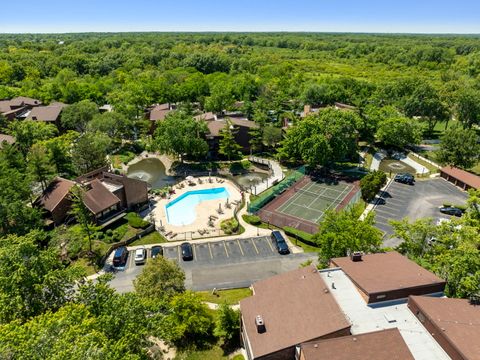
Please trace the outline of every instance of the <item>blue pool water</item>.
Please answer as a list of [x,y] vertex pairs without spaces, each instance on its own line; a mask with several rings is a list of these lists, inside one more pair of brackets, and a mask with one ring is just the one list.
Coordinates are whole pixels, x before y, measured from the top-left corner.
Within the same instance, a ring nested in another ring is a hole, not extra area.
[[166,205],[166,214],[168,223],[177,226],[187,225],[193,223],[196,218],[196,206],[203,201],[210,200],[228,198],[230,195],[226,188],[222,187],[220,188],[206,189],[200,190],[188,191]]

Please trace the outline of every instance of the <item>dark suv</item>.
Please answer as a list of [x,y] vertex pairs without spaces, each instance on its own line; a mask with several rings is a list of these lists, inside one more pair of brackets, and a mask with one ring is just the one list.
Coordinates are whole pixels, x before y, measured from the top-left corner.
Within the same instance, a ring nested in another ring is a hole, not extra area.
[[410,185],[414,185],[415,179],[413,175],[406,173],[404,174],[397,174],[394,179],[394,181]]
[[283,255],[285,254],[289,254],[290,252],[287,244],[282,234],[278,231],[272,231],[271,236],[271,237],[275,244],[278,252]]
[[193,260],[193,251],[191,243],[185,242],[181,244],[181,248],[182,258],[184,261],[188,261]]
[[120,247],[115,250],[113,261],[113,266],[116,267],[125,267],[125,266],[127,262],[129,252],[128,251],[126,247]]
[[454,216],[460,217],[463,215],[463,211],[461,209],[454,207],[441,207],[440,210],[440,212],[446,214]]

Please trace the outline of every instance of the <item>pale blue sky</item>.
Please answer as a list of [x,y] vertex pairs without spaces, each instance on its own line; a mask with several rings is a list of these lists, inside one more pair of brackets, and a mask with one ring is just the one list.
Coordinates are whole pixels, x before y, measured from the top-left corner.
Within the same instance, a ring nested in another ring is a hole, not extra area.
[[222,0],[80,0],[72,1],[66,0],[0,0],[0,32],[36,32],[157,31],[307,31],[330,32],[395,32],[418,33],[480,33],[480,0],[345,0],[341,1],[329,0],[242,0],[236,1]]

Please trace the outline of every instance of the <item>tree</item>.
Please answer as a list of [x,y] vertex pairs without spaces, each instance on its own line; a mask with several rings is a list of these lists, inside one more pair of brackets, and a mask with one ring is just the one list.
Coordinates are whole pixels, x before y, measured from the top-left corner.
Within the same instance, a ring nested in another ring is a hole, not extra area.
[[263,143],[267,146],[271,148],[276,146],[282,139],[282,129],[274,126],[272,125],[268,125],[263,128],[262,137]]
[[29,153],[27,157],[28,166],[33,177],[36,181],[40,183],[43,191],[45,190],[48,184],[54,175],[56,171],[55,167],[51,161],[51,156],[45,146],[40,144],[34,144],[31,148]]
[[261,150],[262,148],[263,141],[262,140],[262,129],[259,127],[252,127],[249,131],[248,133],[250,137],[249,143],[251,152],[257,152]]
[[335,101],[339,101],[341,97],[335,94],[335,90],[329,84],[325,83],[320,84],[310,84],[304,91],[302,95],[302,99],[305,103],[310,105],[317,106],[333,105]]
[[235,100],[233,96],[231,86],[224,84],[215,84],[211,90],[211,95],[205,99],[205,110],[210,111],[217,113],[221,113],[223,111],[228,109],[234,104]]
[[390,146],[394,146],[399,148],[403,148],[407,145],[412,144],[417,144],[421,142],[423,132],[421,124],[411,119],[403,117],[390,117],[380,122],[376,135],[378,139],[386,145]]
[[88,100],[82,100],[63,109],[62,113],[61,122],[62,126],[66,129],[70,130],[74,130],[82,133],[87,130],[87,125],[93,118],[98,112],[98,108],[96,104]]
[[403,105],[403,109],[407,117],[419,117],[427,119],[428,123],[428,129],[429,133],[432,133],[437,121],[446,119],[450,116],[446,107],[437,90],[427,83],[422,83],[417,86],[411,95],[406,98]]
[[220,132],[221,138],[219,144],[219,153],[227,157],[229,162],[233,158],[237,158],[242,148],[236,141],[235,135],[237,131],[231,123],[227,120],[224,128]]
[[183,348],[190,345],[201,347],[208,343],[212,342],[214,326],[215,326],[213,318],[208,309],[202,302],[199,296],[192,292],[188,291],[174,296],[170,302],[170,307],[171,311],[166,317],[164,327],[167,331],[163,336],[176,345]]
[[216,336],[220,337],[224,339],[224,343],[228,345],[233,348],[238,344],[240,337],[240,311],[232,309],[228,304],[224,303],[219,306],[218,313],[218,317],[216,326],[215,331]]
[[196,158],[204,157],[208,151],[208,145],[204,137],[208,130],[205,122],[201,121],[197,121],[187,115],[180,112],[175,112],[168,115],[166,119],[159,124],[154,135],[154,146],[161,152],[178,156],[182,162],[185,156]]
[[387,182],[387,178],[386,174],[382,171],[378,171],[374,170],[376,171],[371,172],[362,178],[360,182],[360,185],[362,193],[362,197],[364,201],[369,202],[373,200],[379,191]]
[[69,177],[75,174],[75,170],[73,166],[72,149],[73,145],[78,138],[80,134],[74,131],[67,131],[67,132],[57,137],[40,142],[40,144],[44,145],[48,151],[50,155],[50,159],[60,175]]
[[87,238],[89,246],[89,250],[90,256],[92,253],[92,234],[94,230],[94,225],[92,221],[92,213],[85,204],[83,200],[85,195],[84,190],[78,185],[76,185],[71,188],[70,192],[70,196],[72,201],[72,205],[71,209],[70,214],[74,216],[76,220],[79,224],[81,228],[83,233]]
[[472,128],[473,125],[480,125],[480,91],[474,89],[470,87],[463,87],[456,93],[456,112],[458,120],[463,124],[464,128]]
[[298,161],[303,161],[311,166],[324,165],[330,162],[338,161],[354,155],[356,149],[357,131],[360,121],[359,117],[356,113],[337,110],[333,108],[328,108],[314,115],[308,117],[287,130],[286,137],[281,143],[281,147],[279,150],[279,156],[284,159]]
[[49,310],[57,310],[73,296],[75,282],[81,274],[78,270],[73,267],[65,268],[61,261],[57,252],[51,249],[40,250],[36,244],[37,239],[43,235],[39,232],[34,232],[22,237],[11,235],[0,240],[0,323],[6,323],[16,320],[23,322],[32,317],[43,313]]
[[473,166],[478,161],[480,152],[480,145],[478,142],[478,137],[474,129],[463,128],[457,125],[454,125],[447,129],[441,139],[439,155],[439,160],[444,163],[454,166],[462,167],[467,169]]
[[102,133],[92,133],[85,133],[78,138],[73,147],[72,154],[73,162],[78,174],[83,174],[101,167],[107,165],[107,151],[111,144],[111,139],[106,135]]
[[134,281],[134,287],[136,292],[140,297],[145,298],[161,300],[170,299],[175,295],[185,291],[184,280],[185,282],[185,274],[178,264],[161,256],[159,256],[154,259],[148,261],[142,272]]
[[319,232],[314,235],[312,239],[320,249],[319,254],[319,262],[324,265],[328,264],[329,259],[336,257],[341,257],[346,256],[348,251],[352,252],[357,251],[370,252],[374,252],[378,250],[382,242],[382,234],[380,230],[374,227],[374,213],[370,212],[363,220],[358,220],[361,214],[363,209],[359,204],[349,209],[345,209],[338,212],[331,210],[326,212],[324,217],[319,227]]
[[100,132],[105,134],[111,138],[120,140],[131,137],[133,128],[133,122],[128,119],[127,117],[120,113],[116,112],[106,112],[101,114],[96,114],[89,123],[87,127],[89,131],[94,132]]
[[47,123],[38,121],[27,120],[25,121],[18,121],[10,123],[9,128],[10,131],[15,138],[17,146],[19,147],[23,154],[27,154],[33,144],[37,142],[50,139],[57,135],[58,131],[55,126]]

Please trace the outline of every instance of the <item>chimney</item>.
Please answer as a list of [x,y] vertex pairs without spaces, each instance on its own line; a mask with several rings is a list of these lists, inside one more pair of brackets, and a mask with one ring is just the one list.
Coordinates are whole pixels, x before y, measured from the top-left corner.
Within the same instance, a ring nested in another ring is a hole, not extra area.
[[32,120],[37,120],[37,117],[36,116],[32,116]]
[[262,333],[266,332],[266,329],[264,321],[261,315],[257,315],[255,319],[256,329],[257,327],[257,332],[261,334]]
[[307,115],[311,112],[311,106],[309,105],[304,105],[304,113],[305,117]]
[[357,262],[362,261],[362,253],[358,251],[356,251],[352,253],[351,258],[351,259],[353,262]]

